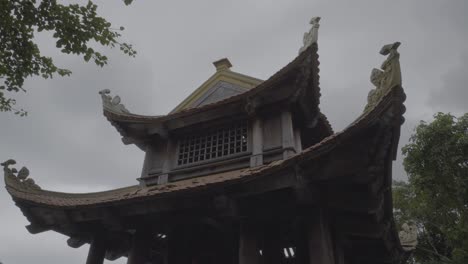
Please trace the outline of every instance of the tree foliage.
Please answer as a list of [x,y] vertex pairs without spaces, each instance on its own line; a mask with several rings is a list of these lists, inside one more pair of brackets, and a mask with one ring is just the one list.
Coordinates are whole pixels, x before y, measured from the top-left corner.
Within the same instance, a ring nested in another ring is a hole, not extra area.
[[[0,112],[13,111],[17,114],[23,115],[27,113],[22,109],[18,110],[14,108],[16,101],[8,96],[7,93],[26,91],[23,87],[26,78],[32,76],[40,76],[44,78],[51,78],[55,75],[64,76],[72,74],[70,70],[57,67],[52,58],[42,55],[34,37],[37,32],[47,31],[51,33],[56,42],[56,47],[63,53],[81,55],[86,62],[92,61],[101,67],[107,63],[108,58],[92,48],[95,44],[103,46],[119,47],[122,52],[131,56],[136,54],[131,45],[119,42],[120,33],[124,28],[115,29],[111,27],[111,23],[97,14],[97,5],[90,1],[84,4],[62,4],[54,0],[0,0]],[[124,0],[124,4],[130,4],[132,0]]]
[[396,220],[401,223],[409,221],[414,221],[418,228],[418,236],[419,244],[413,255],[413,260],[417,263],[468,263],[468,113],[457,118],[450,114],[439,113],[434,116],[435,120],[430,123],[421,121],[410,139],[410,143],[402,148],[404,159],[404,166],[409,178],[407,182],[395,182],[393,187],[395,215]]

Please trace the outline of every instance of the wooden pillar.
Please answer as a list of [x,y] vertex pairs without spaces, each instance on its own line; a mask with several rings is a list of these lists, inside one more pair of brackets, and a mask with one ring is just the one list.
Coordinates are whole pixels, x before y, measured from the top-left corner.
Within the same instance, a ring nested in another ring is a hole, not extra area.
[[[149,172],[151,161],[154,158],[153,153],[153,146],[150,144],[146,146],[145,150],[145,154],[142,171],[141,174],[141,178],[143,178],[147,177]],[[140,186],[144,186],[144,181],[140,181]]]
[[250,225],[246,223],[241,223],[239,235],[239,264],[259,264],[259,256],[258,239],[256,230]]
[[335,260],[335,264],[345,264],[344,248],[343,243],[344,238],[340,235],[342,234],[335,234],[334,239],[335,244],[334,242],[335,248],[334,246],[335,252],[334,256]]
[[254,167],[258,166],[263,165],[263,124],[262,120],[258,117],[256,117],[253,122],[252,127],[252,155],[250,159],[250,167]]
[[317,210],[317,213],[309,218],[306,224],[307,226],[306,230],[307,232],[308,245],[309,255],[309,263],[314,264],[318,263],[323,264],[335,264],[334,255],[334,250],[329,228],[329,226],[325,217],[323,210]]
[[302,147],[301,132],[299,129],[295,129],[294,132],[295,148],[298,153],[302,151]]
[[168,234],[168,248],[167,264],[191,264],[190,261],[191,255],[188,249],[189,247],[189,238],[184,229],[178,230],[176,226],[173,231]]
[[146,264],[150,252],[150,248],[152,236],[152,232],[143,228],[138,228],[133,236],[132,243],[128,258],[127,264]]
[[296,143],[294,137],[293,125],[291,113],[290,111],[283,111],[281,114],[282,141],[283,153],[283,159],[285,159],[295,154],[296,153],[296,149],[295,147]]
[[281,238],[277,229],[273,227],[268,229],[264,237],[263,248],[263,253],[264,263],[269,264],[278,264],[282,263],[283,255],[283,248],[281,242]]
[[340,246],[335,248],[335,262],[336,260],[335,264],[345,264],[344,253],[343,248]]
[[295,253],[295,263],[298,263],[303,264],[308,263],[309,255],[307,236],[305,234],[306,226],[305,221],[306,223],[306,219],[302,218],[299,218],[295,223],[294,228],[293,226],[294,234],[294,239],[296,248]]
[[174,165],[173,164],[174,160],[173,158],[175,155],[175,146],[173,137],[167,136],[166,154],[164,158],[162,169],[162,174],[158,176],[157,185],[158,183],[158,185],[167,183],[169,180],[169,173]]
[[103,264],[106,251],[106,244],[105,235],[102,233],[97,233],[99,234],[95,234],[91,243],[90,246],[87,259],[86,264]]

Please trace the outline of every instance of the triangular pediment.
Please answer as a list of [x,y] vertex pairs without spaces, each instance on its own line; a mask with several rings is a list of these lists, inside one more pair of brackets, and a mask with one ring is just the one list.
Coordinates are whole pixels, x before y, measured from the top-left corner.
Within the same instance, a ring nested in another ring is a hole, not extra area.
[[227,59],[223,59],[213,63],[215,64],[217,71],[212,76],[193,92],[174,109],[171,113],[177,112],[186,109],[199,107],[204,105],[211,104],[241,93],[245,92],[263,82],[262,80],[232,71],[229,69],[231,65]]
[[209,89],[200,97],[196,100],[189,106],[190,108],[197,107],[217,102],[224,99],[244,92],[248,90],[248,89],[235,84],[224,81],[219,81],[213,86]]

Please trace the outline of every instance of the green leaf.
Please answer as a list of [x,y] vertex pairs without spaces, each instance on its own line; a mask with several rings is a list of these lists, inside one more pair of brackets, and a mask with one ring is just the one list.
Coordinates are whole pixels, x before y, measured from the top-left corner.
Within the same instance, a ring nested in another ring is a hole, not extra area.
[[[85,3],[79,2],[75,4],[64,4],[57,1],[8,1],[0,1],[0,74],[3,84],[0,89],[6,91],[0,95],[0,112],[14,111],[15,101],[8,97],[9,93],[21,91],[26,91],[23,87],[25,79],[32,76],[40,76],[44,78],[51,78],[57,75],[63,76],[72,74],[69,70],[61,69],[55,65],[52,59],[42,55],[34,35],[34,29],[41,31],[45,30],[51,32],[53,37],[56,41],[56,46],[62,53],[80,55],[87,62],[92,58],[99,67],[108,63],[105,55],[97,54],[91,47],[95,42],[105,47],[114,47],[121,44],[118,39],[121,35],[111,28],[111,23],[97,13],[97,6],[91,0]],[[132,56],[135,52],[129,44],[121,43],[127,47],[121,52]],[[129,4],[133,1],[123,0],[125,4]],[[20,115],[26,115],[26,111],[20,111]]]
[[403,163],[408,176],[408,182],[394,182],[393,188],[394,212],[395,219],[401,223],[410,220],[416,221],[419,231],[419,244],[420,250],[416,250],[414,254],[414,260],[419,263],[467,263],[468,257],[468,165],[468,147],[468,113],[458,118],[450,114],[436,113],[432,122],[421,121],[417,127],[408,144],[402,148],[404,159]]

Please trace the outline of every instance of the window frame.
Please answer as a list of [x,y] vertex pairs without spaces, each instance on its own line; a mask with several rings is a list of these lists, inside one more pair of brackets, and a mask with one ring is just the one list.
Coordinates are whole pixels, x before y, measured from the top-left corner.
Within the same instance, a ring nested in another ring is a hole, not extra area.
[[[198,126],[179,134],[176,139],[176,149],[174,158],[175,170],[177,170],[185,168],[196,167],[213,163],[217,163],[229,160],[251,155],[251,147],[252,143],[251,134],[251,125],[249,120],[243,119],[234,119],[230,122],[225,122],[209,125],[202,125]],[[190,134],[199,135],[203,135],[203,131],[209,130],[210,131],[217,131],[225,127],[232,127],[237,124],[241,124],[245,123],[247,141],[246,150],[230,154],[218,156],[214,158],[205,159],[183,164],[179,164],[179,157],[181,148],[181,144],[183,140],[190,137]]]

